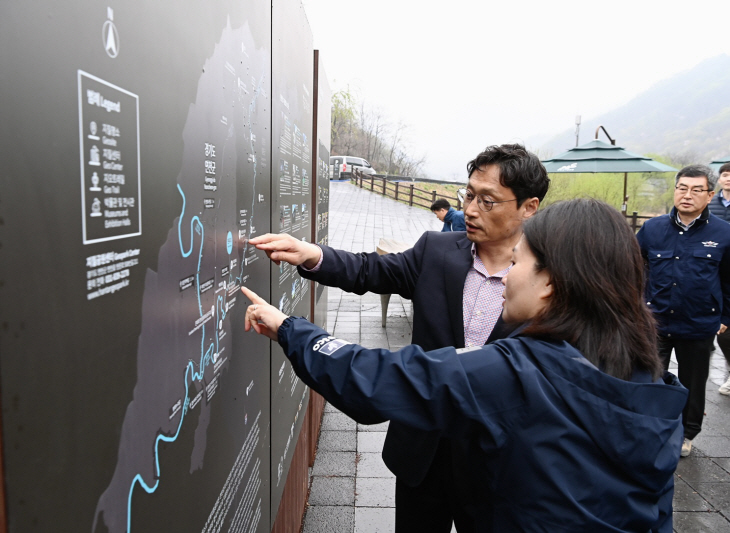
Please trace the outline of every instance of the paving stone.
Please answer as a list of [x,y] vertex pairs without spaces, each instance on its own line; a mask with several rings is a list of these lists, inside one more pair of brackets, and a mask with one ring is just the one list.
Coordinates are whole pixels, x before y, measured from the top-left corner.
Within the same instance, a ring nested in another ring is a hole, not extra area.
[[719,436],[715,437],[709,436],[704,436],[700,435],[693,442],[693,453],[695,448],[700,451],[705,455],[711,457],[730,457],[730,439],[725,436]]
[[395,529],[395,508],[390,508],[355,507],[355,533],[394,533]]
[[340,477],[314,476],[312,479],[309,501],[309,505],[341,506],[350,506],[355,504],[355,477]]
[[[720,433],[727,435],[728,427],[730,427],[730,397],[707,391],[706,410],[708,415],[703,422],[703,429],[701,435],[705,434],[705,424],[711,427],[715,427],[721,430]],[[715,398],[710,399],[710,396],[716,394]]]
[[713,458],[713,461],[726,471],[730,473],[730,458]]
[[361,320],[361,327],[366,330],[381,331],[386,331],[386,328],[382,328],[381,315],[382,314],[378,314],[377,317],[368,317],[368,320]]
[[400,342],[406,342],[410,340],[412,335],[411,331],[409,327],[403,327],[395,325],[390,325],[387,329],[387,334],[388,338],[392,343],[393,341]]
[[374,431],[383,432],[387,430],[389,423],[388,421],[382,423],[369,425],[361,424],[357,424],[357,432],[364,431]]
[[713,413],[704,419],[702,427],[702,432],[696,437],[697,443],[701,442],[704,437],[716,436],[725,436],[727,432],[727,425],[724,420],[718,418]]
[[730,475],[719,465],[711,458],[695,457],[690,456],[680,461],[676,472],[678,476],[690,484],[697,482],[721,482],[730,483]]
[[340,309],[338,312],[338,319],[341,319],[347,321],[348,319],[360,321],[359,320],[361,313],[359,309],[351,311],[349,310]]
[[336,337],[352,343],[359,343],[360,333],[358,328],[354,328],[347,326],[341,326],[339,325],[333,328],[332,335]]
[[411,338],[412,332],[409,324],[392,324],[388,323],[387,333],[389,337],[397,337],[401,339],[407,339],[407,340]]
[[356,473],[356,456],[355,452],[343,452],[326,451],[317,453],[315,463],[312,469],[312,476],[348,476],[353,477]]
[[357,451],[357,433],[354,431],[321,431],[320,434],[317,448],[318,452],[323,451]]
[[354,532],[355,522],[355,508],[347,506],[309,506],[304,519],[303,533],[350,533]]
[[357,312],[359,313],[360,309],[360,305],[361,305],[359,301],[348,301],[343,298],[340,303],[339,308],[339,315],[346,311]]
[[395,478],[367,478],[358,476],[356,479],[356,484],[355,507],[395,507]]
[[336,327],[341,327],[348,328],[359,331],[360,329],[360,322],[361,318],[358,312],[357,316],[348,316],[342,317],[338,316],[336,323]]
[[383,461],[380,451],[376,453],[364,452],[358,452],[358,456],[356,474],[359,477],[383,478],[394,477],[394,475],[387,467]]
[[330,333],[334,336],[338,338],[346,341],[353,344],[361,344],[360,337],[359,333],[351,331],[344,331],[334,330]]
[[689,484],[706,500],[716,509],[727,515],[730,511],[730,484],[726,483],[710,483],[701,482]]
[[363,452],[380,453],[382,452],[383,447],[386,435],[386,432],[371,432],[359,431],[357,434],[357,451],[361,453]]
[[675,487],[673,503],[674,511],[713,511],[714,509],[696,490],[681,479],[675,478]]
[[387,336],[384,334],[377,334],[361,333],[360,336],[361,341],[361,345],[370,348],[377,348],[384,347],[387,343]]
[[730,522],[717,512],[678,512],[675,510],[673,517],[673,525],[675,533],[730,533]]
[[357,423],[351,418],[341,412],[337,411],[338,412],[325,412],[321,426],[321,430],[325,431],[329,430],[336,431],[356,431]]

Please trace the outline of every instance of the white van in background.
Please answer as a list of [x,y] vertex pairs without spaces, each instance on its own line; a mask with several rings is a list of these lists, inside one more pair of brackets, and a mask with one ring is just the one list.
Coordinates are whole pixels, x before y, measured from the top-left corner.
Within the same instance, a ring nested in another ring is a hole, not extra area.
[[[330,156],[330,179],[349,179],[354,167],[364,174],[376,174],[376,172],[367,160],[359,157],[347,156]],[[343,172],[347,174],[346,176],[342,176]]]

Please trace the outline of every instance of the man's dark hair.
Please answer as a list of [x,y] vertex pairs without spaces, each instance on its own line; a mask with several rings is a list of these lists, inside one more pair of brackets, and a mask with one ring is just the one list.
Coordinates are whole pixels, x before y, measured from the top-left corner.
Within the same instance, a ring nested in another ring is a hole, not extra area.
[[718,175],[720,175],[725,172],[730,172],[730,162],[726,163],[725,163],[719,168],[718,173]]
[[657,351],[655,321],[644,299],[644,265],[637,239],[623,216],[611,206],[594,199],[577,199],[552,204],[524,222],[522,235],[537,260],[537,270],[547,270],[554,291],[546,307],[537,315],[523,333],[529,336],[569,342],[597,367],[608,374],[629,381],[634,370],[647,371],[655,378],[661,375],[662,367]]
[[445,199],[441,198],[438,198],[431,206],[431,211],[434,212],[443,209],[449,210],[451,206],[449,202]]
[[695,165],[690,165],[683,168],[677,173],[675,180],[675,184],[683,177],[687,177],[691,178],[698,177],[706,177],[708,185],[708,189],[713,190],[715,189],[717,182],[717,176],[708,165],[697,164]]
[[542,201],[547,193],[550,181],[545,168],[536,155],[528,151],[520,144],[491,145],[467,164],[467,170],[470,178],[474,171],[488,165],[498,165],[500,172],[500,184],[505,187],[510,188],[516,195],[518,207],[527,199],[535,197]]

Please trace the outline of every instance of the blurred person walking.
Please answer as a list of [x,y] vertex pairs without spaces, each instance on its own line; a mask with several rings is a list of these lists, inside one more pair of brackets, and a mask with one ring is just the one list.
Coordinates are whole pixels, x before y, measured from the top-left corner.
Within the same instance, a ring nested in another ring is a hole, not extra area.
[[464,213],[453,208],[446,199],[440,198],[435,201],[431,206],[431,210],[443,224],[442,232],[457,231],[465,231],[466,229],[464,218]]

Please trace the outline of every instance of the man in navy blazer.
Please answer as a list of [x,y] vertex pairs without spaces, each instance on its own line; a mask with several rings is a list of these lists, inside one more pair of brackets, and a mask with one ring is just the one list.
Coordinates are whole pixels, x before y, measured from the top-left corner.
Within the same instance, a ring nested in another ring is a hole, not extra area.
[[[507,144],[489,147],[466,165],[469,175],[467,187],[458,191],[464,206],[466,232],[425,232],[412,249],[398,254],[352,253],[300,241],[287,235],[265,235],[249,240],[252,244],[265,251],[273,262],[285,261],[297,266],[302,277],[358,294],[369,292],[400,295],[413,303],[413,341],[426,351],[449,346],[460,348],[483,345],[490,336],[501,314],[503,294],[501,279],[511,267],[512,250],[521,236],[521,223],[536,212],[549,187],[547,172],[537,157],[520,145]],[[463,464],[463,443],[449,439],[437,432],[422,432],[391,421],[383,450],[383,461],[396,476],[396,532],[449,533],[454,520],[460,533],[477,530],[464,509],[469,499],[468,489],[459,483],[459,471],[470,466]]]

